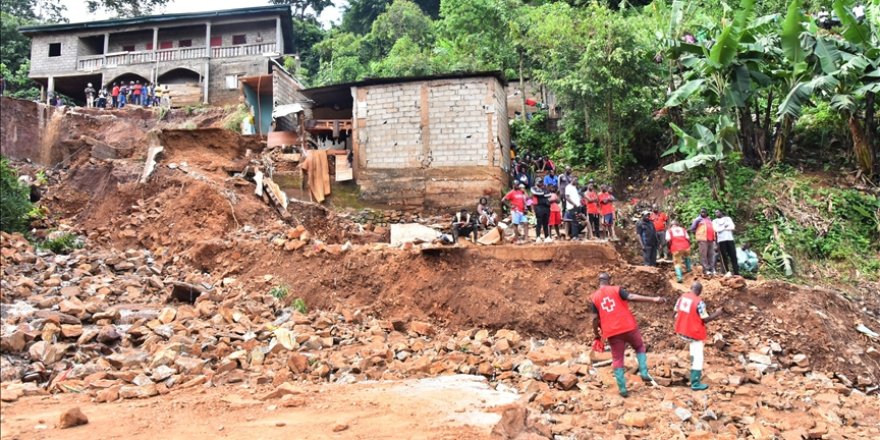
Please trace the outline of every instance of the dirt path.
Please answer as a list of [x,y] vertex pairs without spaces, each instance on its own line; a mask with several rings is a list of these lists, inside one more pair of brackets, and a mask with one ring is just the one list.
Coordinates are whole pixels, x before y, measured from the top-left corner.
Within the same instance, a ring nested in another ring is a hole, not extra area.
[[[500,419],[500,415],[491,411],[493,407],[516,401],[520,396],[512,392],[501,392],[490,389],[484,378],[459,375],[419,380],[349,384],[303,385],[301,394],[282,399],[258,400],[263,393],[233,385],[202,390],[188,390],[146,400],[129,400],[106,404],[97,404],[82,396],[68,395],[23,398],[13,404],[3,404],[1,439],[41,439],[92,440],[97,438],[168,439],[220,438],[229,439],[365,439],[388,438],[425,439],[487,439],[492,428]],[[87,425],[63,430],[56,427],[61,413],[78,405],[90,420]]]

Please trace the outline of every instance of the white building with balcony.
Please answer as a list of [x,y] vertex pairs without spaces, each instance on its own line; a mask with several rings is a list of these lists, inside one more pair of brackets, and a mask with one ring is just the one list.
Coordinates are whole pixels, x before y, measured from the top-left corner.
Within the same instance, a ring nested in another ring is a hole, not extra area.
[[291,12],[287,5],[268,6],[195,13],[170,14],[90,22],[21,27],[20,31],[32,40],[30,77],[50,92],[57,91],[72,98],[85,100],[84,89],[90,81],[96,90],[105,85],[110,90],[114,83],[137,81],[171,86],[173,95],[181,98],[177,103],[223,105],[238,102],[242,93],[240,88],[250,78],[271,74],[271,60],[293,52]]

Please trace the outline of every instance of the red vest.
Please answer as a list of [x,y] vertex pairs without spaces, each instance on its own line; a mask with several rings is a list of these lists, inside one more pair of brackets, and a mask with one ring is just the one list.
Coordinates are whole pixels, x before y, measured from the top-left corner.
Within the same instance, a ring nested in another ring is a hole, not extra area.
[[600,324],[603,337],[607,338],[618,335],[637,329],[637,325],[634,317],[628,307],[627,301],[624,301],[620,296],[620,286],[602,286],[591,295],[591,299],[599,314]]
[[588,191],[585,195],[586,204],[587,208],[587,213],[597,215],[600,213],[598,200],[599,200],[598,194],[594,191]]
[[701,300],[699,297],[691,292],[682,295],[676,304],[676,318],[675,329],[676,333],[698,341],[702,341],[706,339],[707,335],[706,328],[704,323],[698,312],[698,305]]
[[609,193],[605,193],[603,192],[598,195],[600,211],[600,214],[603,215],[613,214],[614,212],[613,204],[612,199],[612,195]]
[[686,230],[679,226],[674,226],[669,229],[670,240],[668,240],[669,251],[674,253],[682,250],[686,250],[690,248],[690,243],[688,234]]

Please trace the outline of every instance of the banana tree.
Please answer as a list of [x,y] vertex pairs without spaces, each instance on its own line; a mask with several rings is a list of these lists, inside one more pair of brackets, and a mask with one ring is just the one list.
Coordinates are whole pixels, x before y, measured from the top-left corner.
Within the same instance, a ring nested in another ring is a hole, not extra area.
[[[840,52],[842,64],[836,75],[839,85],[834,91],[831,101],[832,107],[844,113],[847,117],[853,143],[853,151],[859,169],[868,179],[875,175],[877,130],[875,116],[876,96],[880,91],[880,6],[875,1],[866,11],[866,21],[860,22],[852,15],[852,1],[834,0],[833,7],[844,27],[842,34],[844,40]],[[865,119],[859,119],[863,113]]]
[[706,165],[711,165],[718,183],[712,182],[713,196],[716,200],[720,200],[719,191],[723,192],[725,188],[725,179],[722,164],[726,151],[731,150],[736,142],[736,126],[728,116],[720,115],[714,132],[701,124],[695,124],[695,135],[689,134],[676,124],[670,123],[671,127],[679,139],[678,143],[663,153],[661,157],[665,157],[676,153],[686,155],[683,159],[664,166],[665,170],[675,173],[679,173]]

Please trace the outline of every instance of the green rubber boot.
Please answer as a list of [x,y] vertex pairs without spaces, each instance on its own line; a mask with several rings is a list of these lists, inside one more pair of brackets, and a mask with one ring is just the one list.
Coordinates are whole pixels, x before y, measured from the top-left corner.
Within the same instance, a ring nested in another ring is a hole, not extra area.
[[691,389],[696,391],[700,391],[705,390],[710,386],[701,382],[702,373],[701,370],[691,370],[690,378],[691,382]]
[[636,355],[638,363],[638,368],[640,376],[644,381],[653,381],[653,378],[649,375],[647,366],[647,362],[646,353],[637,353]]
[[688,273],[691,272],[691,261],[689,257],[685,257],[687,258],[684,258],[686,272]]
[[625,374],[625,368],[615,368],[613,371],[614,376],[618,387],[619,393],[622,397],[628,397],[628,392],[626,386],[625,377],[624,372]]
[[677,282],[681,283],[683,282],[683,278],[682,271],[680,267],[675,267],[675,271]]

